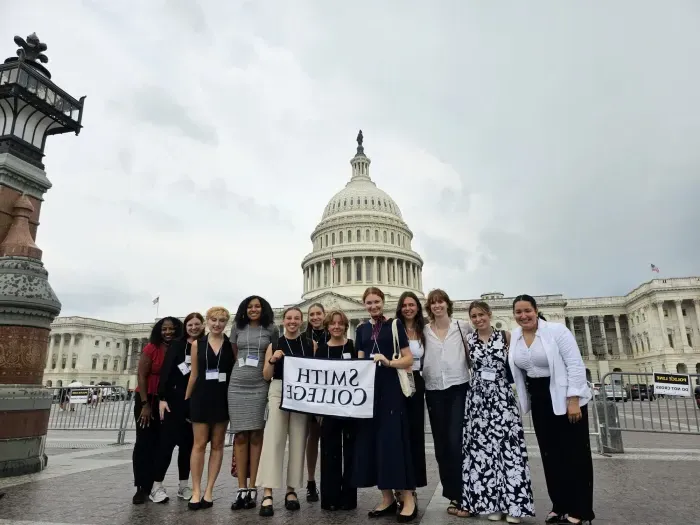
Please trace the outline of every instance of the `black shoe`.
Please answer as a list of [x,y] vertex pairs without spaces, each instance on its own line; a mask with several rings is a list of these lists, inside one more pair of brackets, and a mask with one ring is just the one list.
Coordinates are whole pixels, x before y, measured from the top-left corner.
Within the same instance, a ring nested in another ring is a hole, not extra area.
[[383,509],[375,509],[368,512],[368,518],[377,518],[396,514],[398,509],[398,503],[394,500],[389,506]]
[[[252,509],[256,507],[257,503],[257,489],[253,488],[248,490],[247,494],[244,499],[244,509]],[[251,493],[255,493],[255,497],[252,496]]]
[[418,513],[418,508],[415,504],[413,512],[409,515],[399,514],[395,517],[398,523],[408,523],[412,521],[417,517]]
[[[285,496],[285,509],[292,511],[296,511],[300,510],[300,504],[296,492],[290,490]],[[294,499],[290,499],[289,496],[294,496]]]
[[319,492],[316,485],[316,481],[311,480],[307,482],[307,502],[319,502]]
[[248,496],[248,488],[243,488],[237,490],[237,496],[235,500],[231,506],[231,510],[240,510],[245,508],[245,500]]
[[[554,515],[548,516],[545,520],[545,524],[564,524],[569,523],[564,514],[556,514],[558,515]],[[551,510],[549,514],[551,514]]]
[[194,511],[200,510],[202,507],[202,502],[201,500],[197,502],[188,501],[188,509]]
[[[271,517],[274,515],[273,502],[273,496],[264,496],[261,502],[261,506],[260,508],[259,515],[263,517]],[[270,505],[264,505],[265,500],[270,500]]]
[[138,486],[136,492],[134,495],[132,499],[132,503],[136,505],[140,504],[144,504],[147,500],[148,494],[139,487]]
[[213,500],[211,501],[205,500],[207,499],[202,498],[201,502],[200,502],[202,510],[203,509],[207,509],[213,507]]

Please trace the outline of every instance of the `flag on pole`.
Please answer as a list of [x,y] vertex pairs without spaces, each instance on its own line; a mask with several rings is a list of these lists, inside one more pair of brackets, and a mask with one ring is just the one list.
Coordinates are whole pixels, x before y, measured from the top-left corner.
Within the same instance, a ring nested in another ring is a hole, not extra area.
[[153,305],[155,305],[159,304],[159,296],[157,296],[152,302]]
[[651,264],[651,271],[653,272],[660,273],[660,269],[656,266],[653,264]]
[[336,266],[336,260],[331,254],[331,266],[334,267]]

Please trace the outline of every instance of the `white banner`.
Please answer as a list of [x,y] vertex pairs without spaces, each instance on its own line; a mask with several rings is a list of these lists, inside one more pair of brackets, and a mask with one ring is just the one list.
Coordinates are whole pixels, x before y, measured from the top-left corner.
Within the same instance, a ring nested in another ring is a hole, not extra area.
[[313,414],[352,418],[372,418],[374,405],[374,384],[376,365],[372,360],[335,360],[285,356],[281,409]]
[[654,395],[669,395],[687,397],[691,397],[691,386],[690,379],[688,374],[662,373],[654,373]]

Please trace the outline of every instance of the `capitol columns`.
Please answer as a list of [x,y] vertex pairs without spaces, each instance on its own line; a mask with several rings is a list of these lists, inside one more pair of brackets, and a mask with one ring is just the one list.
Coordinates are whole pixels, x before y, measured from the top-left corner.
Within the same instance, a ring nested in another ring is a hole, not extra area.
[[623,355],[623,341],[621,333],[620,320],[620,315],[613,315],[615,324],[616,335],[618,348],[618,355]]
[[659,319],[660,327],[660,337],[661,335],[660,343],[660,347],[662,350],[668,346],[668,342],[664,320],[663,301],[655,302]]
[[[697,299],[693,299],[694,309],[695,312],[697,325],[699,330],[700,330],[700,299],[696,298]],[[694,338],[694,342],[696,346],[696,347],[700,347],[700,335],[696,338]]]
[[600,330],[602,338],[603,347],[604,351],[603,352],[603,357],[611,353],[608,345],[606,332],[604,319],[605,315],[598,316]]
[[594,357],[595,355],[593,351],[592,344],[591,335],[590,331],[589,316],[583,316],[585,328],[585,338],[587,350],[589,356]]
[[679,324],[680,336],[679,349],[684,349],[689,347],[688,340],[683,312],[682,305],[682,300],[674,300],[675,305]]

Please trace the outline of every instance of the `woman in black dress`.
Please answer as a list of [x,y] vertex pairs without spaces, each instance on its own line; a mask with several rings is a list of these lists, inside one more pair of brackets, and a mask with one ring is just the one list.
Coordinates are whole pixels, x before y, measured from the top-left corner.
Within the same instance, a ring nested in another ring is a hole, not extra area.
[[[427,487],[427,480],[425,450],[425,382],[422,376],[422,367],[425,345],[424,327],[425,321],[421,304],[414,292],[407,291],[402,294],[397,303],[396,316],[404,325],[409,342],[409,346],[413,357],[413,363],[412,367],[416,390],[415,394],[406,400],[407,404],[410,434],[411,451],[416,481],[416,487]],[[401,505],[400,494],[396,492],[395,496]]]
[[[191,468],[193,485],[192,494],[188,507],[192,510],[203,508],[210,508],[213,504],[213,488],[221,467],[226,430],[229,420],[227,399],[228,383],[236,358],[233,347],[223,332],[230,316],[228,310],[222,307],[211,307],[206,314],[206,320],[209,333],[193,343],[191,349],[191,369],[185,399],[190,399],[190,418],[193,424],[194,442],[191,458]],[[207,485],[203,496],[201,490],[201,482],[206,444],[211,440]]]
[[359,358],[370,357],[377,363],[374,397],[374,419],[358,422],[353,478],[355,487],[377,486],[382,491],[382,502],[367,515],[372,518],[396,514],[398,507],[393,490],[400,490],[403,504],[396,521],[404,524],[417,518],[417,508],[413,494],[416,484],[410,441],[410,430],[407,401],[401,387],[397,369],[410,369],[414,363],[403,322],[397,321],[400,355],[399,359],[392,359],[394,354],[392,330],[392,322],[383,316],[384,293],[376,287],[369,287],[363,294],[364,305],[371,317],[370,322],[359,326],[356,332],[355,343]]
[[[315,478],[315,473],[317,464],[319,449],[319,443],[321,434],[320,425],[316,417],[311,417],[309,421],[309,430],[307,440],[306,456],[307,470],[307,502],[317,502],[319,499],[319,494]],[[319,346],[327,342],[329,335],[324,326],[326,314],[324,306],[320,303],[314,303],[307,309],[307,326],[305,332],[306,336]]]
[[[355,442],[355,427],[353,419],[324,416],[321,421],[320,433],[321,437],[321,507],[326,510],[350,510],[357,508],[357,488],[351,484],[351,471]],[[353,341],[347,339],[349,320],[341,310],[330,310],[324,321],[324,325],[329,335],[328,341],[320,341],[315,357],[319,359],[352,359],[357,357],[354,347]]]

